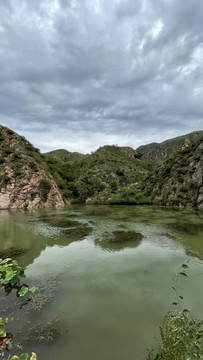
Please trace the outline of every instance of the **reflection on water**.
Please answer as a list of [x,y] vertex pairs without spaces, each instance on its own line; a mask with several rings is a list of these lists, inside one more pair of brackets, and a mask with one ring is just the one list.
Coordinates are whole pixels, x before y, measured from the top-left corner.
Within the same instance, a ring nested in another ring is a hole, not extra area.
[[[55,358],[76,360],[131,359],[142,360],[146,358],[146,349],[153,344],[164,314],[169,310],[174,299],[171,288],[176,271],[181,262],[190,257],[189,279],[182,279],[184,298],[184,305],[192,311],[196,317],[203,317],[202,303],[203,291],[202,287],[203,259],[203,213],[196,210],[176,210],[157,207],[131,206],[87,206],[71,206],[63,210],[45,210],[29,212],[0,212],[0,254],[12,248],[24,250],[23,254],[19,252],[16,256],[21,266],[28,266],[26,273],[28,283],[41,286],[36,303],[43,302],[43,307],[36,310],[30,304],[27,310],[18,308],[14,294],[5,300],[1,291],[1,311],[5,314],[16,306],[14,323],[10,325],[16,338],[22,337],[26,338],[25,334],[33,329],[42,329],[40,334],[44,334],[42,324],[46,327],[56,324],[57,314],[63,314],[63,335],[57,336],[51,344],[41,341],[24,341],[25,350],[29,352],[33,350],[38,354],[38,359]],[[51,279],[56,279],[54,286]]]

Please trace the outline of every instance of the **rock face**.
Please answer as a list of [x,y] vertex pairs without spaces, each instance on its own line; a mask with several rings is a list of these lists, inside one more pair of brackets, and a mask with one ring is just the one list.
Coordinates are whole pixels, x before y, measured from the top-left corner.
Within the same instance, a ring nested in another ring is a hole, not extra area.
[[49,171],[43,157],[36,148],[33,147],[27,140],[10,130],[0,125],[0,209],[15,209],[13,208],[23,209],[27,208],[30,209],[35,208],[52,207],[50,206],[58,207],[64,205],[64,201],[55,181]]
[[151,175],[146,178],[142,185],[142,190],[146,196],[151,196],[152,200],[156,203],[164,205],[180,206],[196,206],[203,209],[203,136],[201,138],[193,142],[187,142],[187,146],[183,146],[183,148],[175,153],[169,158]]

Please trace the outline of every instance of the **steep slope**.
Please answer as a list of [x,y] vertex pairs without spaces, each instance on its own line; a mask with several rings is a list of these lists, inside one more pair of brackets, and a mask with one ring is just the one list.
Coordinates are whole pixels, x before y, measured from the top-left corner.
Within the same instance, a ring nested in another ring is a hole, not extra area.
[[203,136],[203,131],[194,131],[194,132],[181,136],[167,140],[161,143],[153,143],[146,145],[141,146],[137,148],[137,151],[142,154],[142,158],[147,161],[154,163],[160,163],[162,162],[175,151],[180,150],[185,143],[186,147],[192,140],[196,140],[202,136]]
[[146,178],[142,184],[141,188],[145,196],[150,196],[152,200],[156,203],[164,205],[181,206],[197,206],[203,209],[203,136],[199,139],[192,142],[186,147],[176,152],[169,158],[151,175]]
[[54,179],[50,173],[42,155],[40,154],[39,150],[35,148],[24,138],[6,127],[0,126],[0,209],[11,208],[37,208],[53,206],[57,207],[64,205],[62,196]]

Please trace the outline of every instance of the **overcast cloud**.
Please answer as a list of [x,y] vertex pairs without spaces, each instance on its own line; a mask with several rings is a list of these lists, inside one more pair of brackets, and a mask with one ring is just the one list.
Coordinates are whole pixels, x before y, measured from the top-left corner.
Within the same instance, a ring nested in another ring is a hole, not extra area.
[[44,151],[62,148],[72,151],[90,152],[105,144],[129,145],[135,148],[142,144],[165,139],[203,128],[203,0],[0,0],[0,123],[27,137],[34,145]]

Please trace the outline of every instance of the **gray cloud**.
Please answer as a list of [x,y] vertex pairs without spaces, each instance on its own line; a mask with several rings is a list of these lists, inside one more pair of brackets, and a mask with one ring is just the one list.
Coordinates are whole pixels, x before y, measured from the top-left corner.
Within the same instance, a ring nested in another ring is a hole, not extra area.
[[156,0],[77,0],[8,0],[0,3],[0,122],[27,137],[32,143],[44,152],[56,148],[66,148],[72,151],[89,152],[105,144],[131,145],[135,148],[141,144],[153,141],[161,141],[167,138],[202,128],[203,108],[202,102],[203,88],[203,0]]

